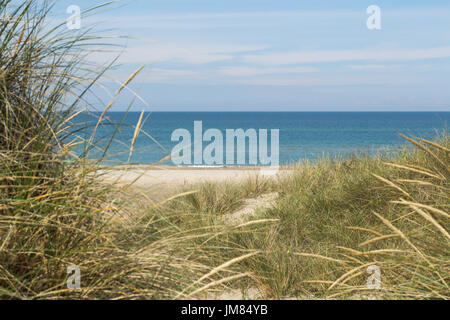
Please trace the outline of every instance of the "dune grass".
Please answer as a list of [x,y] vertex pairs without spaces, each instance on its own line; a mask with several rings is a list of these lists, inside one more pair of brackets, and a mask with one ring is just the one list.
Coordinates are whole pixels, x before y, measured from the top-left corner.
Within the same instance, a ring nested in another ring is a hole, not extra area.
[[[221,217],[235,211],[245,199],[277,191],[279,197],[273,209],[263,210],[249,220],[265,220],[271,222],[258,226],[248,232],[241,230],[239,226],[228,226],[232,231],[209,239],[207,244],[212,252],[207,255],[209,261],[218,264],[239,252],[256,251],[261,253],[245,260],[234,266],[236,271],[252,273],[253,277],[234,285],[238,288],[258,287],[269,299],[297,298],[302,299],[446,299],[450,298],[449,281],[450,274],[449,201],[449,144],[448,133],[444,132],[438,143],[424,140],[407,139],[415,145],[416,150],[407,149],[401,150],[392,158],[357,156],[344,160],[323,160],[313,164],[305,163],[298,165],[292,174],[275,180],[251,179],[241,184],[199,185],[199,192],[173,202],[158,210],[176,218],[175,223],[180,226],[198,224],[200,216],[204,226],[224,225]],[[377,266],[381,272],[381,288],[377,291],[367,287],[371,266]],[[193,245],[206,245],[203,241],[193,241]]]
[[[97,147],[94,128],[92,137],[83,140],[78,133],[82,129],[73,121],[83,112],[96,110],[86,98],[113,64],[98,66],[86,59],[95,47],[101,46],[103,40],[88,27],[78,32],[66,28],[65,21],[53,27],[48,20],[54,3],[50,1],[28,0],[18,4],[8,0],[0,0],[0,250],[0,299],[143,299],[182,298],[194,293],[200,293],[204,287],[223,278],[237,279],[246,275],[229,271],[225,266],[202,278],[218,266],[199,263],[201,252],[193,256],[192,249],[180,245],[190,232],[199,238],[210,236],[216,230],[183,230],[162,216],[155,215],[143,225],[119,223],[121,214],[130,208],[128,204],[135,198],[117,186],[101,183],[99,170],[102,158],[93,161],[88,158],[89,150]],[[81,271],[81,289],[69,289],[66,283],[70,275],[67,268],[75,264]],[[136,75],[138,70],[113,94],[112,103],[106,103],[97,125],[103,122],[105,114],[120,93]],[[73,147],[83,144],[86,151],[79,155],[73,154]],[[109,142],[102,152],[107,155]],[[156,203],[149,203],[148,207],[156,207]],[[135,136],[140,131],[138,122]],[[95,8],[84,13],[91,14]]]

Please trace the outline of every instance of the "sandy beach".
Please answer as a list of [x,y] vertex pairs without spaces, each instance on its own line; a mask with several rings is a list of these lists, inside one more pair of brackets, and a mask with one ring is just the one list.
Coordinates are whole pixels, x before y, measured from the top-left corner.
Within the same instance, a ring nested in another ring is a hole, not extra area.
[[101,172],[103,176],[104,181],[124,185],[132,184],[133,187],[146,191],[146,193],[157,195],[167,195],[178,191],[183,188],[200,183],[209,182],[240,182],[250,178],[275,178],[286,174],[292,172],[292,168],[283,167],[279,169],[275,169],[268,167],[239,167],[209,168],[183,168],[163,166],[131,166],[120,166],[110,169],[106,169]]

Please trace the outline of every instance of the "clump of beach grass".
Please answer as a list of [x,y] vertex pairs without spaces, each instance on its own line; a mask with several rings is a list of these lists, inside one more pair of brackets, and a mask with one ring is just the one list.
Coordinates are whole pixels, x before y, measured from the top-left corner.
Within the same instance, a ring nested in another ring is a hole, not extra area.
[[[405,148],[389,156],[375,156],[355,155],[347,159],[326,159],[313,163],[302,163],[295,167],[292,173],[274,180],[263,180],[253,179],[240,183],[197,185],[198,192],[157,209],[179,219],[173,222],[180,226],[194,224],[193,216],[202,216],[203,227],[221,224],[222,216],[231,214],[240,208],[246,199],[277,192],[279,196],[272,208],[261,210],[245,224],[262,220],[271,221],[263,225],[255,225],[252,230],[243,230],[238,226],[228,226],[232,232],[211,237],[208,242],[211,252],[206,259],[218,264],[239,252],[258,250],[260,254],[249,258],[234,266],[236,272],[248,272],[255,276],[241,281],[234,286],[242,289],[257,286],[265,298],[274,299],[294,298],[307,299],[449,299],[450,260],[449,217],[449,146],[448,131],[435,141],[407,138],[417,149]],[[367,284],[374,266],[380,269],[381,275],[381,287],[377,290]],[[194,245],[199,245],[199,241],[193,240]]]
[[[172,223],[164,216],[154,215],[144,223],[138,219],[136,223],[118,223],[116,219],[125,208],[127,191],[101,182],[99,171],[103,158],[93,161],[88,158],[89,150],[96,147],[95,129],[92,137],[83,140],[78,133],[82,129],[73,120],[91,108],[86,98],[113,64],[102,67],[93,64],[85,58],[103,41],[88,28],[78,32],[65,28],[65,22],[53,27],[47,23],[54,3],[49,1],[27,0],[20,4],[7,0],[0,0],[0,268],[0,299],[141,299],[182,298],[196,295],[215,284],[248,276],[244,273],[228,272],[228,266],[245,259],[246,255],[225,265],[210,265],[201,263],[202,251],[181,245],[186,237],[208,238],[221,231],[215,228],[207,230],[183,229]],[[74,265],[81,270],[81,287],[74,290],[67,286],[68,275],[67,268]],[[142,68],[139,68],[117,91],[112,100],[123,90]],[[103,120],[112,103],[105,103],[105,110],[98,119],[97,127]],[[85,146],[82,155],[75,154],[72,148],[81,144]],[[136,126],[132,146],[140,130],[141,120]],[[109,142],[102,154],[107,155]],[[156,203],[149,203],[150,207],[158,207]],[[84,13],[92,13],[98,6]]]
[[[382,165],[395,169],[397,177],[374,175],[386,188],[396,193],[396,197],[387,200],[387,207],[381,211],[372,210],[372,214],[379,220],[380,224],[369,225],[364,228],[348,227],[366,235],[366,239],[358,244],[358,248],[339,247],[341,254],[346,253],[350,259],[343,267],[343,274],[327,290],[335,297],[356,294],[375,297],[381,299],[450,299],[450,264],[449,203],[450,153],[448,135],[444,136],[439,143],[419,138],[414,139],[401,135],[419,149],[405,162],[387,162]],[[367,275],[367,266],[376,266],[382,272],[377,290],[360,284]]]

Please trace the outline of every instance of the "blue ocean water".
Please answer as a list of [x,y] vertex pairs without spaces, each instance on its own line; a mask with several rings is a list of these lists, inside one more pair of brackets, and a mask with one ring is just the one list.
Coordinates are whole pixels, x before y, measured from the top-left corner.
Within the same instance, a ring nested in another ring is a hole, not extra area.
[[[129,151],[136,125],[141,113],[110,112],[107,116],[107,120],[99,127],[95,136],[95,147],[89,150],[89,157],[100,159],[114,134],[114,139],[109,147],[105,161],[116,164],[123,163],[153,164],[170,154],[177,142],[171,142],[172,131],[181,128],[187,129],[194,136],[194,121],[202,121],[203,131],[212,128],[220,129],[225,136],[225,129],[269,129],[280,129],[279,140],[280,164],[287,164],[306,159],[313,161],[324,156],[337,156],[346,157],[358,151],[373,154],[377,152],[386,152],[406,142],[397,133],[432,139],[440,132],[447,129],[450,122],[450,112],[252,112],[157,112],[145,114],[142,129],[145,133],[141,132],[136,140],[133,153],[129,160]],[[96,123],[98,114],[83,114],[77,121],[78,125],[86,127],[77,134],[88,139]],[[81,153],[85,146],[79,145],[76,152]],[[162,162],[166,165],[173,165],[172,160]],[[205,142],[203,147],[209,144]]]

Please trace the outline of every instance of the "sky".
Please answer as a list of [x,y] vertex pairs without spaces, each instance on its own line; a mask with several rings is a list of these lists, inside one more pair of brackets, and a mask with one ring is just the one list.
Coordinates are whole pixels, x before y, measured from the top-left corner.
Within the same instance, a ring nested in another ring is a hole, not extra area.
[[[448,0],[408,1],[320,0],[123,0],[106,9],[101,9],[96,15],[82,18],[80,32],[95,23],[100,34],[129,37],[116,40],[126,47],[120,50],[119,62],[121,67],[111,72],[110,79],[116,86],[140,66],[146,65],[112,110],[124,110],[134,91],[139,97],[132,110],[165,111],[450,111],[450,4]],[[68,18],[66,8],[74,3],[84,10],[103,2],[95,0],[59,0],[53,12],[55,20]],[[370,5],[377,5],[381,10],[381,30],[369,30],[366,23],[370,15],[366,11]],[[102,63],[113,58],[118,52],[92,55],[90,59]]]

